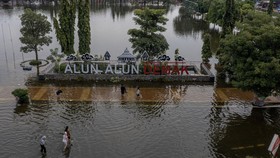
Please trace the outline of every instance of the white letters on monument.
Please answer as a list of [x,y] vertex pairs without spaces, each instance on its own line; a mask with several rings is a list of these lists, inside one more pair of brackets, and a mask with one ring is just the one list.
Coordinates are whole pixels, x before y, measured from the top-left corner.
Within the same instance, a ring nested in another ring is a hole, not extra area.
[[108,74],[109,71],[112,75],[113,73],[113,71],[111,65],[108,64],[106,69],[105,74]]
[[64,73],[67,73],[69,71],[70,73],[74,73],[73,72],[71,68],[70,64],[67,64],[65,69]]

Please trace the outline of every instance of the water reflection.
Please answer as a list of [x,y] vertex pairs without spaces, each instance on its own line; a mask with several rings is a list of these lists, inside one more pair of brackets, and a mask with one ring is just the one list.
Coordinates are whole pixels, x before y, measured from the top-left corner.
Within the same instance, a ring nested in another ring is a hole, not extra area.
[[[213,29],[209,29],[208,31],[211,36],[210,41],[210,47],[213,54],[214,55],[216,55],[216,53],[219,47],[220,38],[220,34],[219,31]],[[202,37],[203,39],[203,36]]]
[[2,17],[7,16],[12,17],[14,13],[14,11],[13,7],[8,5],[4,5],[3,7],[2,5],[2,9],[3,9],[5,14],[3,16],[3,13],[0,17]]
[[106,15],[106,10],[109,9],[110,9],[111,18],[112,18],[114,22],[117,19],[124,19],[126,15],[131,14],[134,10],[135,8],[130,6],[121,4],[119,5],[115,5],[99,4],[93,4],[95,3],[91,4],[91,12],[94,13],[105,13]]
[[188,12],[185,7],[180,7],[179,11],[179,15],[173,19],[173,25],[175,33],[180,36],[186,36],[186,37],[190,36],[194,39],[203,39],[203,38],[202,34],[207,32],[211,35],[211,39],[210,46],[213,53],[215,53],[217,50],[219,46],[220,35],[218,30],[213,29],[215,28],[210,28],[210,26],[208,22],[204,20],[202,15],[198,15]]
[[[214,149],[212,153],[214,157],[232,157],[233,154],[236,157],[270,157],[267,149],[274,133],[273,128],[278,127],[279,130],[279,117],[275,118],[271,118],[269,113],[272,111],[278,113],[279,109],[275,108],[271,109],[253,109],[245,104],[247,103],[239,103],[236,108],[236,102],[231,105],[231,103],[227,104],[225,108],[219,108],[215,107],[211,108],[211,112],[208,117],[210,122],[209,134],[210,140],[209,146]],[[272,121],[273,119],[274,125],[267,123],[267,121]],[[271,115],[276,116],[280,116],[274,114]]]
[[174,28],[175,33],[180,36],[190,36],[194,38],[195,39],[199,39],[201,35],[201,32],[205,32],[205,31],[209,30],[209,28],[207,22],[203,20],[194,18],[191,14],[185,11],[186,10],[185,7],[181,7],[179,10],[179,14],[178,16],[174,18],[173,22]]
[[[128,30],[137,27],[133,20],[133,12],[136,7],[125,5],[116,5],[92,4],[91,9],[91,22],[92,28],[91,32],[93,37],[91,46],[92,54],[102,55],[108,50],[111,54],[113,59],[120,55],[126,47],[130,50],[131,44],[128,40],[130,36],[126,35]],[[163,8],[166,9],[166,15],[169,20],[166,26],[167,30],[164,34],[170,46],[170,50],[166,53],[172,57],[173,57],[174,51],[177,47],[180,51],[182,56],[184,56],[187,60],[198,61],[202,59],[200,53],[202,44],[201,37],[197,36],[199,32],[207,29],[207,25],[201,20],[197,21],[191,18],[181,15],[177,16],[178,14],[179,6],[169,6]],[[34,58],[34,53],[28,53],[23,55],[20,51],[21,42],[18,40],[21,35],[19,31],[21,26],[19,17],[23,12],[24,7],[15,6],[13,9],[0,9],[0,22],[3,23],[4,33],[0,29],[0,47],[4,50],[3,40],[2,37],[5,37],[9,67],[4,69],[11,69],[11,63],[19,67],[15,68],[22,74],[22,68],[18,66],[22,60],[29,60]],[[52,24],[52,19],[57,16],[59,11],[57,6],[40,5],[38,6],[24,6],[27,7],[31,7],[35,10],[46,15]],[[55,31],[53,30],[50,35],[54,40],[48,47],[44,46],[42,53],[39,54],[39,58],[44,59],[50,54],[49,49],[52,48],[60,48],[59,44],[56,39]],[[192,32],[194,32],[194,37],[199,41],[187,39],[184,37]],[[2,66],[5,64],[5,52],[0,53]],[[75,38],[75,49],[78,49],[78,38]],[[15,51],[15,62],[11,62],[13,59],[12,52]],[[12,35],[9,35],[9,24],[11,27]],[[1,69],[0,74],[4,73]],[[191,27],[197,27],[195,28],[189,28]],[[12,38],[12,41],[8,40]],[[188,43],[186,45],[182,43]]]
[[64,152],[64,154],[65,158],[70,158],[70,154],[72,146],[69,146]]
[[14,109],[14,113],[20,116],[28,115],[28,113],[30,110],[29,105],[23,104],[25,105],[16,105],[16,107]]
[[265,120],[265,123],[268,125],[274,126],[273,127],[276,131],[276,133],[280,133],[280,109],[278,108],[269,108],[262,111],[265,111],[263,116]]
[[[31,151],[38,148],[37,139],[39,139],[41,134],[46,134],[51,145],[46,148],[49,150],[48,156],[58,157],[60,155],[63,157],[87,157],[94,154],[98,157],[183,157],[244,157],[249,156],[260,157],[268,157],[267,148],[273,134],[279,130],[279,109],[252,109],[248,102],[232,98],[221,106],[214,104],[211,105],[211,101],[213,86],[171,85],[165,85],[160,88],[156,96],[160,97],[154,102],[124,100],[122,101],[120,96],[119,100],[111,101],[100,101],[96,100],[92,102],[64,101],[55,101],[49,100],[45,103],[34,103],[26,107],[17,107],[14,109],[15,121],[10,122],[5,119],[0,120],[1,125],[10,123],[6,128],[12,130],[19,128],[21,138],[26,136],[27,140],[12,141],[8,146],[13,146],[13,143],[28,145],[32,150],[24,148],[28,157],[38,157],[39,152],[35,156]],[[74,145],[69,153],[62,153],[61,133],[66,124],[70,126],[74,141]],[[107,88],[92,88],[95,92],[101,90],[106,93],[112,91],[111,95],[115,95],[119,94],[119,85],[113,86],[107,85]],[[178,103],[174,103],[170,98],[172,93],[171,90],[180,94],[182,98]],[[141,92],[148,93],[152,89],[147,89],[141,84]],[[234,91],[222,91],[227,95],[235,96]],[[5,147],[3,151],[7,153],[5,156],[9,156],[10,149]],[[135,96],[135,86],[131,87],[126,85],[128,90],[131,88]],[[7,132],[2,130],[4,136],[11,138]],[[203,152],[197,152],[197,149],[204,149]],[[65,93],[72,93],[69,88]],[[4,109],[5,113],[9,113],[7,109]],[[1,137],[2,141],[7,141],[6,139]],[[61,89],[56,87],[52,85],[54,89]],[[74,87],[76,91],[80,88]],[[86,92],[88,88],[83,87]]]
[[[162,86],[154,84],[150,87],[146,84],[147,85],[138,83],[137,85],[133,84],[129,84],[126,88],[127,92],[123,97],[121,94],[120,89],[120,85],[93,85],[88,87],[84,86],[75,85],[64,87],[66,86],[58,85],[47,84],[39,86],[28,86],[30,96],[32,103],[40,103],[45,101],[50,102],[68,103],[75,102],[86,102],[87,104],[91,103],[102,102],[110,103],[111,102],[119,102],[124,105],[128,102],[150,102],[157,103],[172,104],[177,105],[183,102],[190,101],[198,101],[198,97],[194,95],[200,92],[200,96],[204,96],[204,99],[199,101],[205,101],[212,97],[206,88],[210,90],[212,86],[200,86],[202,87],[187,85],[162,85]],[[136,92],[138,86],[142,87],[141,88],[141,98],[137,97]],[[64,92],[58,96],[54,93],[59,89]],[[197,91],[187,94],[189,87],[192,89],[189,91]]]

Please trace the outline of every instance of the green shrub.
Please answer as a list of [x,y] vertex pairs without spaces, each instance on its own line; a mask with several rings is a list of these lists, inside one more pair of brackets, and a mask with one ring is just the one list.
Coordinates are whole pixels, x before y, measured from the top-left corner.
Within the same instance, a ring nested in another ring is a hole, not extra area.
[[140,64],[139,65],[139,72],[140,74],[144,74],[144,64],[142,63]]
[[55,73],[64,73],[65,69],[67,65],[67,63],[62,63],[62,65],[61,63],[59,67],[59,65],[55,65],[54,70]]
[[32,59],[29,63],[29,64],[34,66],[37,65],[41,65],[43,63],[41,61],[33,60]]
[[16,97],[19,104],[28,103],[29,103],[28,91],[29,90],[25,89],[17,88],[19,89],[14,89],[16,90],[12,91],[12,94]]
[[84,78],[82,76],[78,76],[77,79],[77,81],[84,81]]
[[116,83],[120,82],[122,80],[118,77],[111,77],[110,80],[111,82]]

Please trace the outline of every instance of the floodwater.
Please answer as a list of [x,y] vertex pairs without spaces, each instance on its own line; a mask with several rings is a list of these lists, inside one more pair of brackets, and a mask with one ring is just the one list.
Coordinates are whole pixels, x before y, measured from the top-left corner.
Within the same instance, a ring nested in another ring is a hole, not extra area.
[[[142,98],[135,98],[136,84],[126,85],[128,93],[123,98],[120,94],[120,85],[104,85],[94,84],[86,86],[74,85],[63,85],[46,84],[39,86],[30,86],[31,105],[16,106],[15,100],[1,102],[0,128],[1,132],[1,157],[40,157],[39,138],[43,135],[47,136],[47,157],[134,157],[167,158],[174,157],[178,158],[195,157],[244,157],[248,156],[257,157],[269,157],[267,149],[274,133],[278,133],[279,125],[279,109],[253,109],[249,102],[252,97],[249,93],[242,93],[235,89],[216,89],[211,85],[140,85]],[[74,144],[67,152],[63,152],[62,133],[66,125],[69,125]],[[59,97],[54,94],[58,89],[62,89],[63,93]],[[229,100],[223,102],[221,94],[228,96]],[[178,96],[173,93],[178,93]]]
[[[279,132],[280,127],[279,120],[280,109],[276,108],[258,109],[252,108],[250,102],[253,96],[251,93],[227,87],[221,87],[217,82],[213,85],[184,84],[136,83],[125,84],[128,92],[124,97],[121,97],[119,84],[89,83],[78,84],[70,82],[66,83],[47,83],[39,85],[32,85],[28,87],[31,100],[31,104],[17,106],[15,99],[10,93],[15,88],[23,87],[27,76],[34,72],[24,72],[19,65],[22,61],[34,58],[34,54],[23,54],[19,52],[20,43],[19,38],[20,21],[18,16],[24,11],[20,6],[12,9],[0,9],[0,22],[1,26],[0,35],[0,144],[0,157],[23,158],[43,157],[50,158],[64,157],[133,158],[213,158],[270,157],[267,149],[274,134]],[[92,34],[92,52],[102,54],[108,50],[115,59],[126,47],[130,48],[126,33],[128,28],[133,28],[134,24],[131,20],[133,13],[131,8],[107,7],[92,6],[91,16]],[[192,61],[200,61],[201,56],[200,52],[202,44],[201,34],[210,27],[205,23],[183,16],[179,16],[179,6],[172,6],[167,14],[169,21],[167,25],[168,30],[165,34],[170,46],[170,51],[166,53],[172,55],[177,47],[184,57]],[[73,146],[63,153],[62,133],[68,124],[73,140]],[[47,156],[41,156],[39,140],[42,135],[47,135]],[[55,13],[55,9],[48,8],[36,8],[49,17]],[[137,85],[141,87],[142,98],[136,98],[135,93]],[[39,57],[44,58],[49,55],[46,46]],[[58,89],[62,89],[63,93],[59,97],[54,94]],[[58,47],[54,34],[53,44],[49,48]]]

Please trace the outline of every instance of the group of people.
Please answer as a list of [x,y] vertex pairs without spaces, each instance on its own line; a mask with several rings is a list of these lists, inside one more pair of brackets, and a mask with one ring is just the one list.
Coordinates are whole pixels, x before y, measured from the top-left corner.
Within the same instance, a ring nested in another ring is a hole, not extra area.
[[[66,126],[64,132],[62,142],[64,143],[64,147],[63,151],[64,151],[72,145],[71,142],[71,137],[70,133],[69,128],[70,127]],[[44,154],[46,154],[46,146],[45,148],[46,140],[46,136],[42,136],[40,140],[41,152]],[[127,92],[126,88],[122,83],[121,85],[121,95],[124,96]],[[141,98],[142,97],[140,89],[140,88],[138,85],[136,92],[136,94],[137,98]],[[62,90],[58,90],[55,94],[59,96],[62,92]]]
[[[126,88],[122,83],[121,86],[121,94],[123,97],[126,92],[127,94]],[[138,85],[136,92],[136,94],[137,98],[141,98],[142,97],[140,89],[140,88]]]
[[[71,142],[71,137],[70,133],[69,128],[70,127],[66,126],[64,132],[62,142],[64,143],[64,147],[63,151],[64,151],[72,145]],[[46,146],[45,148],[46,142],[46,137],[45,135],[41,137],[40,142],[41,150],[40,150],[42,154],[46,154]]]

